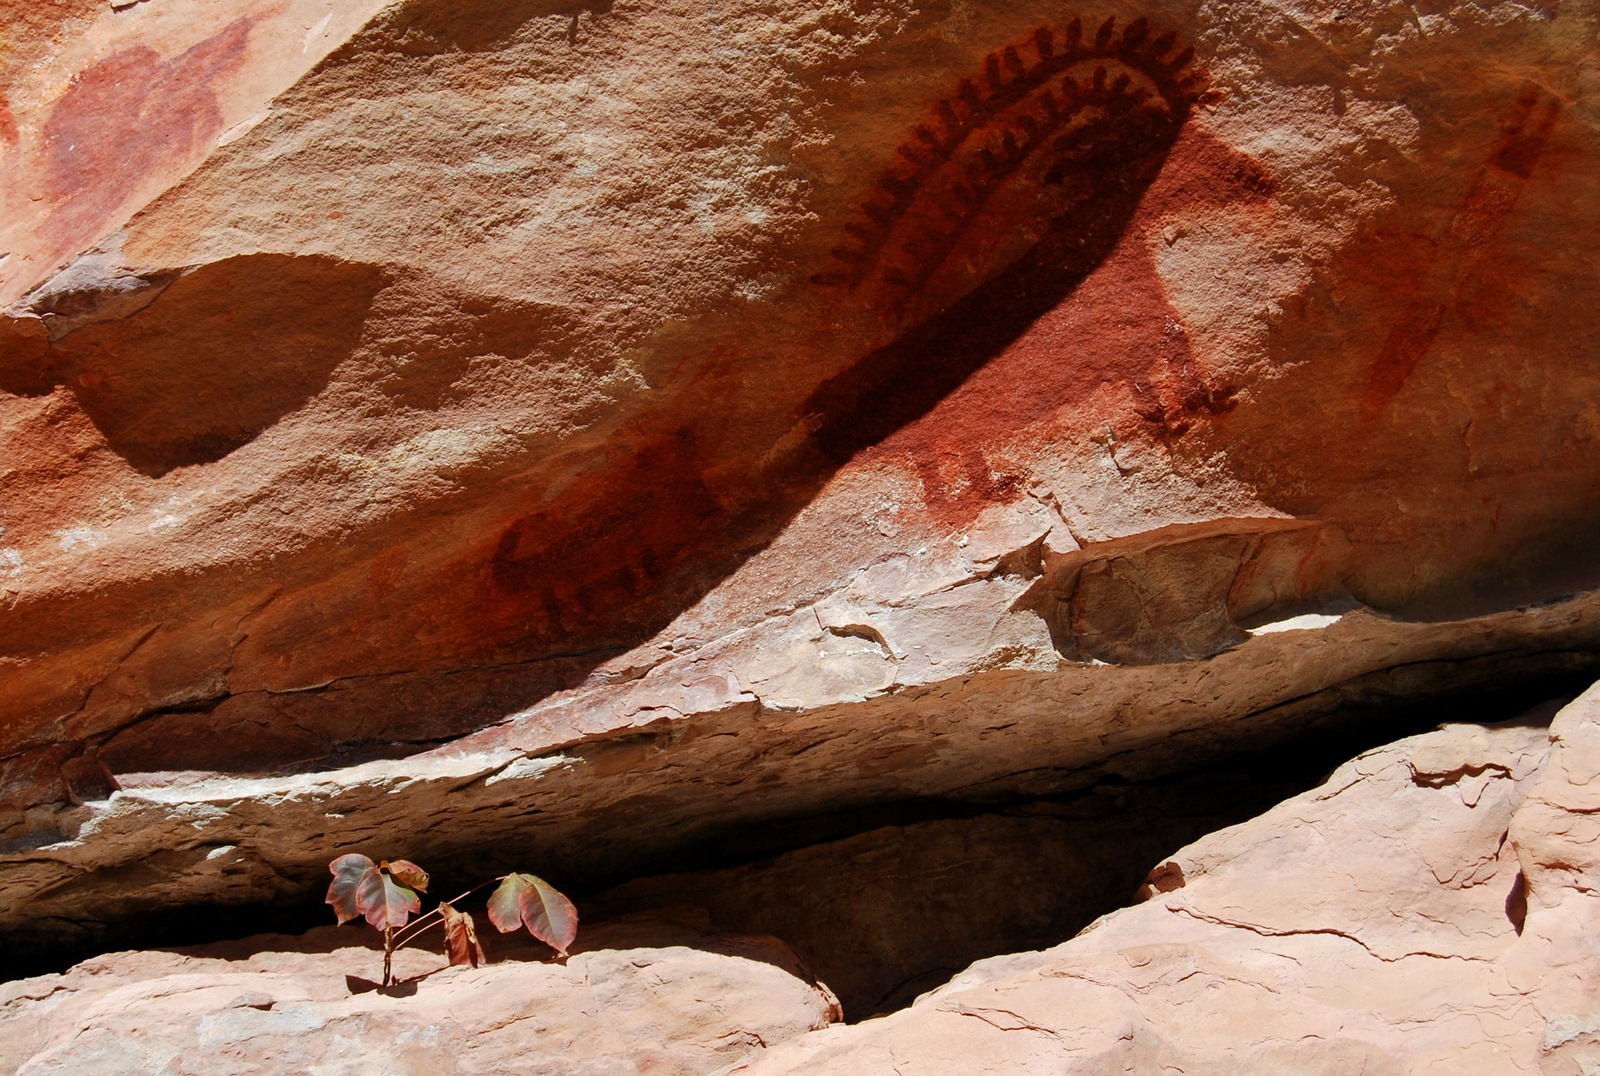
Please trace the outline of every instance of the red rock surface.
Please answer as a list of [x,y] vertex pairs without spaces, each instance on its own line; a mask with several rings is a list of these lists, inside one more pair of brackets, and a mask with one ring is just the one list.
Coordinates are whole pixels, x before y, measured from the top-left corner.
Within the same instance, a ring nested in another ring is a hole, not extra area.
[[[347,34],[286,6],[204,26],[169,3],[80,15],[14,90],[13,197],[41,198],[8,214],[7,497],[7,750],[100,737],[151,712],[228,706],[389,673],[439,677],[493,667],[521,700],[568,683],[714,593],[723,628],[836,587],[875,561],[967,534],[1021,504],[1047,507],[1060,549],[1207,519],[1295,517],[1322,521],[1338,539],[1281,602],[1343,588],[1373,607],[1551,593],[1594,519],[1594,386],[1583,298],[1594,287],[1593,162],[1578,74],[1586,42],[1535,6],[1496,22],[1466,7],[1431,34],[1379,13],[1319,17],[1315,34],[1264,10],[1246,16],[1151,9],[1145,45],[1083,43],[1082,79],[1099,63],[1149,82],[1154,36],[1171,27],[1197,46],[1219,94],[1175,130],[1190,89],[1041,155],[1005,183],[910,307],[893,297],[885,261],[853,292],[834,286],[837,248],[892,197],[872,184],[910,169],[921,129],[941,138],[940,100],[966,116],[961,78],[979,79],[958,162],[1021,122],[998,108],[1047,67],[1034,24],[1054,24],[1062,56],[1071,11],[953,16],[906,5],[859,13],[824,5],[788,21],[741,8],[711,33],[699,9],[611,7],[543,17],[482,0],[469,6],[415,3],[374,17],[324,61],[316,57]],[[506,712],[498,698],[474,711],[388,697],[393,723],[361,738],[445,737]],[[896,217],[891,252],[950,200],[939,171]],[[262,761],[293,761],[307,749],[286,744]]]
[[218,147],[243,136],[272,97],[289,87],[382,6],[381,0],[329,4],[308,0],[239,3],[224,8],[192,0],[119,0],[112,4],[81,0],[7,0],[0,7],[6,57],[0,76],[0,165],[8,178],[0,197],[0,304],[11,304],[68,262],[124,225],[130,217],[205,161]]
[[0,529],[0,931],[78,944],[182,901],[293,904],[350,841],[400,831],[438,857],[535,854],[600,887],[647,870],[719,830],[928,796],[975,803],[1069,792],[1108,772],[1135,779],[1344,719],[1377,702],[1583,676],[1599,668],[1600,383],[1590,316],[1600,267],[1593,15],[1583,4],[1452,4],[1422,14],[1389,6],[1144,5],[734,4],[440,0],[241,3],[147,0],[131,5],[0,5]]

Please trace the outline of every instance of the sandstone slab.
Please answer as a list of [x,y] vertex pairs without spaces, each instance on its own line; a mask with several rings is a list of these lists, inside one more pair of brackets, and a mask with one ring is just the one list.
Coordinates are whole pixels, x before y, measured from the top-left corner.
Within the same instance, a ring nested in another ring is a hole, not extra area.
[[1211,1072],[1579,1074],[1600,1064],[1596,1015],[1600,894],[1593,849],[1594,749],[1600,742],[1600,687],[1562,709],[1548,729],[1537,723],[1453,725],[1364,754],[1338,769],[1321,788],[1188,846],[1152,873],[1143,904],[1107,915],[1074,940],[1052,949],[982,961],[892,1017],[805,1037],[740,1070],[751,1074],[892,1071],[907,1073]]
[[564,966],[548,962],[530,947],[490,938],[498,962],[478,968],[445,968],[438,954],[404,949],[396,960],[400,987],[380,992],[360,977],[376,974],[382,955],[352,929],[322,928],[302,937],[269,936],[183,951],[112,953],[60,974],[0,986],[0,1071],[19,1076],[147,1076],[154,1073],[422,1073],[435,1074],[718,1073],[788,1038],[827,1025],[832,1002],[777,939],[733,935],[658,922],[632,920],[587,930]]
[[[743,663],[781,661],[800,690],[812,682],[803,656],[879,644],[825,632],[812,612],[780,617],[715,652],[717,664],[689,654],[621,686],[564,692],[498,726],[424,753],[327,769],[253,776],[197,771],[121,773],[116,791],[102,777],[80,805],[45,805],[20,812],[0,850],[0,925],[17,953],[101,945],[186,903],[226,907],[315,905],[331,859],[357,847],[379,857],[403,856],[481,877],[531,863],[589,889],[671,869],[677,856],[697,846],[820,814],[936,798],[976,807],[1080,791],[1109,776],[1141,781],[1247,748],[1261,749],[1379,707],[1390,713],[1432,691],[1492,692],[1510,680],[1545,684],[1583,672],[1600,629],[1600,603],[1590,596],[1458,622],[1407,623],[1357,610],[1320,627],[1262,632],[1235,649],[1202,661],[1130,667],[1058,662],[1037,670],[984,667],[987,650],[963,653],[960,674],[920,685],[854,686],[856,701],[770,700],[740,691]],[[970,595],[1017,586],[1003,579],[957,588]]]

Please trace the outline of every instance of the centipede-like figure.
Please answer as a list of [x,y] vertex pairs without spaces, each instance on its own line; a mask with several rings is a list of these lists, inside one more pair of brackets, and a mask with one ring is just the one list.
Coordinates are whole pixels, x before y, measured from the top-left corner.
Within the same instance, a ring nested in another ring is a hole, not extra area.
[[1193,48],[1178,49],[1175,32],[1153,36],[1148,22],[1140,17],[1117,33],[1113,16],[1088,40],[1077,18],[1062,33],[1043,26],[1024,41],[988,55],[980,76],[961,80],[956,95],[938,102],[928,120],[916,126],[853,220],[843,227],[850,239],[831,251],[836,267],[812,277],[814,283],[845,288],[874,302],[890,321],[906,324],[922,319],[987,279],[1106,183],[1118,183],[1117,171],[1160,156],[1206,91],[1206,72],[1192,66]]

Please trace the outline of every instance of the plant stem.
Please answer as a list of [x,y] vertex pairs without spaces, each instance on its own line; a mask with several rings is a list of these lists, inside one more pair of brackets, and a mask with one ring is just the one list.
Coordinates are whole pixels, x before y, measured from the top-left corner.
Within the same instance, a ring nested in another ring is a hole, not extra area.
[[[396,949],[403,948],[428,929],[442,921],[441,910],[437,907],[421,916],[401,932],[402,936],[395,946]],[[475,886],[449,901],[442,901],[441,904],[455,905],[477,891],[499,880],[499,878],[494,878]],[[421,925],[434,916],[440,916],[440,918],[426,927]]]
[[386,926],[385,931],[385,948],[383,978],[382,986],[386,988],[392,985],[392,974],[391,969],[392,955],[395,949],[393,928]]
[[[440,914],[439,909],[435,908],[419,917],[402,930],[402,935],[398,943],[397,948],[410,944],[413,939],[426,931],[430,927],[438,922],[442,922],[442,917],[432,923],[427,922],[433,917]],[[429,927],[423,927],[426,922]]]
[[429,923],[420,929],[416,929],[421,921],[414,922],[411,926],[411,933],[401,942],[396,945],[397,950],[411,944],[419,937],[435,927],[443,925],[444,920],[440,918]]

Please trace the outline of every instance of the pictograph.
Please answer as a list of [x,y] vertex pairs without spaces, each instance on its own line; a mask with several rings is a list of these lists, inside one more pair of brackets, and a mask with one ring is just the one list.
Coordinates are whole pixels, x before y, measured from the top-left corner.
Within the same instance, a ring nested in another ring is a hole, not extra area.
[[1120,173],[1161,155],[1206,90],[1206,72],[1193,65],[1193,48],[1178,48],[1175,31],[1154,36],[1146,19],[1137,19],[1118,32],[1114,16],[1087,39],[1077,18],[1062,32],[1040,26],[1028,40],[988,55],[980,76],[962,79],[955,94],[937,103],[926,121],[916,126],[845,230],[848,240],[832,249],[833,267],[812,277],[814,283],[845,288],[876,304],[889,320],[909,325],[941,309],[1000,271],[1052,227],[1119,179]]

